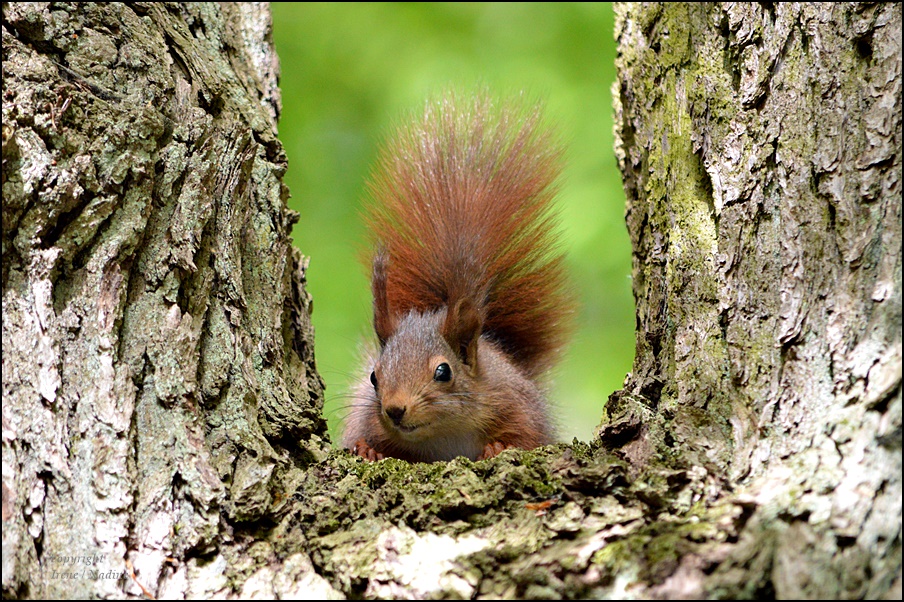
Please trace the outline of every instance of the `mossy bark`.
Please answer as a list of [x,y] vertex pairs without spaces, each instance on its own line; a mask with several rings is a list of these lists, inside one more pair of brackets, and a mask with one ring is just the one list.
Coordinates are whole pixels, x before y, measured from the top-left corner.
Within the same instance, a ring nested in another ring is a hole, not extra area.
[[619,5],[618,149],[628,195],[627,223],[634,245],[634,287],[638,310],[637,360],[623,390],[612,395],[595,441],[504,453],[489,461],[410,464],[393,459],[370,464],[341,451],[328,452],[304,281],[305,261],[292,250],[288,234],[295,216],[285,208],[284,155],[275,135],[279,101],[266,5],[189,3],[79,4],[7,3],[3,15],[3,597],[415,597],[880,597],[901,591],[901,9],[899,4],[645,4]]
[[229,529],[265,520],[306,464],[324,457],[326,444],[320,379],[314,370],[308,296],[303,287],[305,261],[293,248],[289,234],[296,215],[286,209],[282,178],[287,162],[275,132],[280,105],[268,7],[245,3],[3,3],[3,595],[54,598],[141,595],[137,581],[154,591],[167,571],[184,572],[215,551]]
[[638,458],[667,458],[680,465],[692,464],[723,477],[736,494],[750,501],[753,513],[740,541],[707,579],[694,570],[709,595],[773,594],[788,598],[876,597],[901,586],[901,5],[889,3],[678,3],[618,5],[617,149],[628,198],[626,218],[634,250],[633,275],[638,327],[635,365],[621,398],[651,408]]

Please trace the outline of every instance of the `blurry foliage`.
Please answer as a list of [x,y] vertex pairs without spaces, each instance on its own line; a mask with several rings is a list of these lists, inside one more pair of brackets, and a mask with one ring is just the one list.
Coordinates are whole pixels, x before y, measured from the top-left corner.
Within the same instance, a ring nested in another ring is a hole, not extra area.
[[361,343],[371,336],[369,283],[359,257],[366,240],[360,221],[359,206],[378,146],[400,118],[421,106],[427,96],[448,88],[474,89],[479,84],[506,96],[522,91],[545,100],[547,117],[558,126],[566,147],[567,164],[559,198],[563,237],[571,276],[581,304],[573,341],[553,377],[551,394],[562,440],[589,439],[608,395],[619,387],[633,360],[633,305],[630,282],[630,245],[624,223],[624,195],[613,151],[610,86],[614,78],[613,12],[609,3],[273,3],[274,38],[280,58],[283,107],[279,130],[290,162],[286,181],[293,195],[289,205],[302,215],[293,233],[298,247],[311,258],[308,280],[315,303],[317,365],[327,384],[326,414],[335,441],[349,402],[347,393],[353,380],[371,369],[359,365]]

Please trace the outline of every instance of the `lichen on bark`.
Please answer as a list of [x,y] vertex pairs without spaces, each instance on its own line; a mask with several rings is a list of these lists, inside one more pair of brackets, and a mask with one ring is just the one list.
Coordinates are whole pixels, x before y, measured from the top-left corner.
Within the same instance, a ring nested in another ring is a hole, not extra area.
[[[900,581],[901,269],[901,10],[893,4],[732,3],[619,5],[618,153],[628,195],[627,224],[634,248],[634,285],[639,331],[634,371],[626,383],[626,395],[642,396],[657,411],[649,425],[651,454],[669,454],[729,476],[736,487],[759,503],[749,538],[773,564],[771,579],[754,580],[780,597],[877,596]],[[812,571],[803,579],[779,566],[803,539],[815,546]],[[753,559],[727,561],[715,574],[724,575]],[[714,590],[729,597],[752,592],[731,586]],[[843,557],[857,567],[857,578],[845,573]]]
[[[142,593],[129,571],[151,586],[165,569],[166,559],[216,548],[224,515],[237,522],[261,520],[303,466],[324,456],[326,432],[320,409],[322,384],[314,369],[308,297],[302,285],[306,263],[292,247],[288,232],[297,217],[285,208],[285,156],[276,137],[279,98],[267,7],[194,3],[6,3],[3,9],[4,96],[3,101],[3,595],[94,597]],[[117,572],[118,579],[62,579],[55,576],[75,567],[54,558],[103,557],[97,568]]]

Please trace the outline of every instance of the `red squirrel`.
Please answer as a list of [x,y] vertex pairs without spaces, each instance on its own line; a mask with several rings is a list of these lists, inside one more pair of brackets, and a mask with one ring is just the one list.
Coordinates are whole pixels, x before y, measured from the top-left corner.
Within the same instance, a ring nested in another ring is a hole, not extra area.
[[537,107],[514,102],[499,103],[482,93],[464,99],[449,94],[428,103],[424,115],[401,129],[384,148],[369,187],[371,199],[365,222],[373,235],[372,272],[373,322],[380,348],[367,359],[365,374],[354,390],[352,409],[345,426],[342,446],[371,461],[392,457],[414,462],[446,461],[461,455],[474,460],[490,458],[510,447],[529,449],[553,442],[553,431],[541,378],[551,366],[566,337],[565,319],[572,309],[561,253],[556,250],[553,214],[554,181],[560,170],[560,152]]

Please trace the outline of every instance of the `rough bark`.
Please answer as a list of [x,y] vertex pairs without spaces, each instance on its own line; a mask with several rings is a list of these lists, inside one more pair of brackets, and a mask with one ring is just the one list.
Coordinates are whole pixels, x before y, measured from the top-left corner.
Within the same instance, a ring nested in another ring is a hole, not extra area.
[[323,457],[325,427],[320,410],[321,382],[314,371],[308,297],[302,287],[305,263],[293,248],[288,233],[297,216],[286,209],[282,177],[287,165],[275,132],[280,105],[268,7],[249,4],[147,3],[10,3],[3,6],[3,595],[56,598],[139,595],[143,592],[128,573],[159,594],[157,581],[166,569],[185,580],[234,528],[264,520],[305,463]]
[[[769,593],[788,598],[876,597],[901,584],[901,5],[888,3],[681,3],[670,5],[621,5],[619,18],[618,149],[628,200],[626,217],[634,251],[633,271],[638,331],[635,366],[623,397],[653,409],[636,457],[667,456],[724,477],[754,512],[739,544],[708,579],[694,573],[708,587],[724,579],[728,596]],[[749,589],[729,589],[741,577]]]
[[143,3],[119,5],[8,3],[3,14],[3,597],[157,597],[738,597],[901,597],[901,9],[899,4],[640,4],[619,6],[618,148],[628,199],[638,330],[636,368],[609,403],[595,441],[504,453],[492,460],[410,465],[393,459],[370,464],[326,447],[301,260],[290,248],[282,150],[274,135],[279,104],[266,7],[251,4]]

